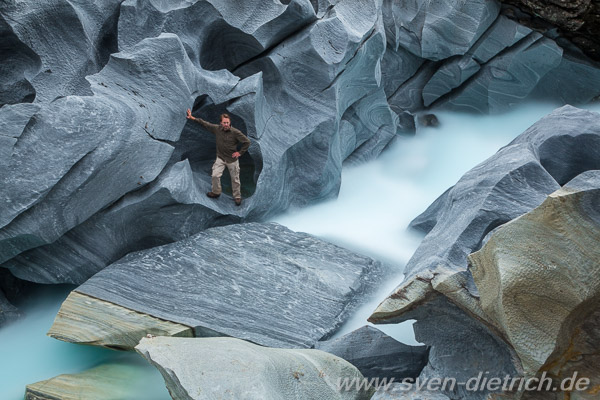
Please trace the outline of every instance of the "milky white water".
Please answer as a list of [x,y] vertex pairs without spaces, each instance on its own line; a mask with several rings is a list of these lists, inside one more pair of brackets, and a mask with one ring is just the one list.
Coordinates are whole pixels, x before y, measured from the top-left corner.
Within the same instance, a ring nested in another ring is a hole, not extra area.
[[[436,128],[419,128],[416,136],[401,138],[374,161],[361,166],[345,168],[342,174],[342,184],[338,199],[304,209],[291,211],[272,220],[293,230],[310,233],[331,242],[382,261],[394,268],[396,275],[390,278],[375,297],[355,314],[334,337],[338,337],[367,324],[367,319],[379,304],[402,280],[403,268],[420,243],[422,235],[406,229],[411,220],[420,214],[440,195],[448,188],[456,183],[463,174],[492,155],[538,120],[553,111],[555,105],[529,104],[509,113],[493,116],[479,116],[444,112],[436,114],[441,124]],[[402,324],[378,325],[378,329],[407,344],[416,344],[411,321]],[[584,107],[600,113],[600,104]]]
[[[406,230],[407,224],[467,171],[490,156],[540,118],[553,110],[551,105],[527,105],[507,114],[486,117],[445,113],[437,114],[441,124],[438,128],[420,128],[416,136],[401,138],[377,160],[357,167],[344,168],[339,199],[299,210],[294,210],[273,219],[293,230],[307,232],[329,241],[380,260],[393,267],[396,272],[369,303],[361,307],[335,336],[339,336],[362,326],[380,301],[401,282],[404,266],[420,242],[422,236]],[[60,286],[39,290],[20,309],[26,312],[26,317],[0,329],[0,400],[15,400],[23,398],[25,385],[66,373],[77,373],[104,363],[116,362],[129,365],[132,371],[131,385],[142,399],[159,400],[170,398],[159,373],[134,353],[125,353],[104,349],[65,343],[45,336],[61,304],[72,287]],[[379,325],[380,329],[406,344],[416,344],[410,322],[397,325]],[[600,105],[585,107],[600,112]]]

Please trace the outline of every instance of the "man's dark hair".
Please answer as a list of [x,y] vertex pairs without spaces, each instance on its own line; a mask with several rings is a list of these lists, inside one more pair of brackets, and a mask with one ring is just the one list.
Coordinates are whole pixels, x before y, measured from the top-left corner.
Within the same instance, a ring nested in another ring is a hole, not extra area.
[[229,119],[229,120],[231,119],[229,115],[226,113],[224,113],[220,115],[220,121],[222,121],[224,119]]

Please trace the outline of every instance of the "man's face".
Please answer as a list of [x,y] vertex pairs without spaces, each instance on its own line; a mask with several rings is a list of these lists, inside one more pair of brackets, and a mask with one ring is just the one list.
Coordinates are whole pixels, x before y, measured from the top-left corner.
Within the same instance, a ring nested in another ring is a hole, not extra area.
[[221,125],[224,130],[229,130],[231,126],[230,119],[226,118],[223,118],[221,121]]

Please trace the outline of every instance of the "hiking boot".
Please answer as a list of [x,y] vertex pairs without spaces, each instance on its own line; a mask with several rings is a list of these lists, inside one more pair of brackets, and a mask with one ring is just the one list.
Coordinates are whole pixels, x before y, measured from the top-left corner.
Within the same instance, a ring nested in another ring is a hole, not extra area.
[[241,198],[237,198],[235,199],[234,199],[236,206],[240,206],[242,202],[242,199]]
[[221,195],[220,194],[216,194],[211,191],[212,192],[208,192],[207,195],[210,198],[217,198]]

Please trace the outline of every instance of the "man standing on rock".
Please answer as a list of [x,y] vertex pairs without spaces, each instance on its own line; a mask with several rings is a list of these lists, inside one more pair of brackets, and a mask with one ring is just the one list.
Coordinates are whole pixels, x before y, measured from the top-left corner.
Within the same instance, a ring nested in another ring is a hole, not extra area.
[[[241,206],[241,189],[239,159],[248,149],[251,141],[239,130],[231,126],[230,118],[228,114],[221,114],[221,118],[220,125],[212,124],[200,118],[193,117],[189,108],[187,111],[187,118],[200,124],[207,130],[216,136],[216,144],[217,156],[212,168],[212,191],[208,192],[207,196],[211,198],[218,198],[221,193],[221,177],[226,166],[228,168],[231,178],[233,197],[237,206]],[[237,148],[239,143],[243,144],[240,149]]]

